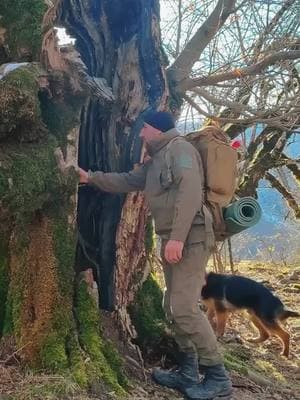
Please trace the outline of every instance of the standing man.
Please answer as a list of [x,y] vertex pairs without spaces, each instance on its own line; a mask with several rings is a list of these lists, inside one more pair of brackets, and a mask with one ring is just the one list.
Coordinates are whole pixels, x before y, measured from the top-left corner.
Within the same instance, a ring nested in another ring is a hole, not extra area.
[[[166,287],[163,306],[168,320],[172,323],[176,341],[181,351],[182,358],[179,370],[175,371],[153,370],[153,377],[156,382],[165,386],[178,389],[192,399],[213,399],[217,396],[225,396],[230,395],[232,388],[217,347],[217,340],[205,314],[200,309],[198,303],[202,287],[205,282],[205,270],[210,252],[212,229],[211,217],[203,208],[204,196],[204,176],[201,158],[197,150],[180,136],[176,129],[172,115],[166,112],[153,112],[146,115],[140,135],[151,159],[133,171],[125,173],[86,172],[80,168],[80,182],[90,184],[104,191],[115,193],[117,192],[144,191],[154,220],[156,233],[162,237],[162,257],[164,261],[164,272]],[[204,371],[205,376],[201,384],[199,378],[198,363]]]

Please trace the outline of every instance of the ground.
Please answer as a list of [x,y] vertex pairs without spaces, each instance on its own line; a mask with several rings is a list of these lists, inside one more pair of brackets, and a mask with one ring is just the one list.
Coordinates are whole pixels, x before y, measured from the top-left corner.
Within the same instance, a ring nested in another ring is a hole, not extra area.
[[[235,369],[231,371],[234,387],[233,400],[295,400],[300,398],[300,351],[299,347],[300,331],[300,319],[289,319],[288,328],[292,335],[290,359],[286,359],[280,355],[281,346],[278,340],[274,338],[258,346],[247,342],[246,338],[255,335],[255,331],[243,314],[233,316],[230,320],[225,338],[221,344],[227,360]],[[18,364],[18,354],[13,355],[13,350],[6,349],[5,354],[0,352],[0,400],[52,400],[56,399],[75,400],[88,400],[97,399],[103,400],[116,399],[113,392],[94,396],[83,393],[72,381],[65,377],[34,374],[21,370]],[[242,262],[236,266],[239,272],[263,282],[275,291],[287,306],[292,310],[300,311],[300,270],[299,266],[289,266]],[[138,359],[134,353],[125,355],[128,373],[131,381],[132,387],[129,398],[133,400],[177,400],[184,398],[175,391],[163,389],[151,381],[150,372],[153,365],[145,365],[143,374]]]

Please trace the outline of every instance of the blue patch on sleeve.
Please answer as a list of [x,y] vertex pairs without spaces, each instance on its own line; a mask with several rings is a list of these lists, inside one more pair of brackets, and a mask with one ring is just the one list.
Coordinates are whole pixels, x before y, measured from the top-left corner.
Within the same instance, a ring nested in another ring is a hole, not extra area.
[[179,168],[184,168],[191,169],[193,165],[193,161],[192,156],[191,156],[188,154],[181,154],[176,162]]

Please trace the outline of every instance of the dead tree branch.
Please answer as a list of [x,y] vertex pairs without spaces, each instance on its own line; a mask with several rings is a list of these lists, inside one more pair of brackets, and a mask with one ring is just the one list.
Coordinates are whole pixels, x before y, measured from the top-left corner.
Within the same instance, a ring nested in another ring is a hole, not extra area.
[[294,211],[295,215],[296,218],[300,218],[300,208],[296,200],[292,194],[292,193],[288,191],[274,175],[269,172],[265,173],[265,177],[270,183],[272,187],[276,189],[279,193],[281,193],[287,202],[290,208]]

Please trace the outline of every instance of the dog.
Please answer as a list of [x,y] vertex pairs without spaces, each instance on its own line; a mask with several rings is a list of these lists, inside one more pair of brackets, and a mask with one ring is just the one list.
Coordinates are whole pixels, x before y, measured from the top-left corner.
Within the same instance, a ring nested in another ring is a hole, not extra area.
[[262,284],[248,278],[234,275],[225,275],[213,273],[206,274],[206,284],[203,286],[201,294],[202,300],[207,309],[207,316],[213,327],[213,319],[216,318],[216,333],[219,338],[224,335],[226,324],[230,313],[235,311],[244,309],[248,311],[251,320],[259,332],[259,337],[251,339],[251,342],[257,343],[261,343],[268,339],[271,335],[275,335],[282,341],[283,347],[282,355],[289,357],[290,339],[290,334],[279,324],[290,317],[300,317],[299,313],[286,309],[281,300],[277,297],[266,287]]

